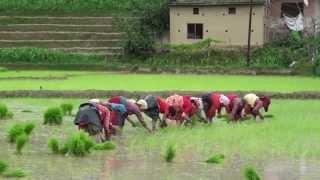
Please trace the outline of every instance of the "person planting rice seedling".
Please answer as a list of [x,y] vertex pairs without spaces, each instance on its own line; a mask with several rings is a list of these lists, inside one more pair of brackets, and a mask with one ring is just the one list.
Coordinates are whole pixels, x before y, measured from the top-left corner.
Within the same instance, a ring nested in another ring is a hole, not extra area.
[[74,123],[78,125],[79,129],[83,129],[87,132],[92,136],[95,136],[96,141],[99,142],[103,142],[106,140],[110,138],[110,130],[109,125],[110,127],[110,110],[102,104],[100,100],[98,99],[92,99],[85,103],[80,105],[79,110],[76,116]]
[[245,103],[245,108],[244,106],[245,111],[245,115],[247,115],[252,114],[255,120],[258,115],[261,120],[265,119],[263,118],[265,117],[261,114],[260,109],[263,108],[264,108],[265,112],[268,112],[269,107],[271,103],[271,99],[267,96],[264,96],[260,97],[255,94],[251,93],[246,95],[245,95],[243,99],[244,99]]
[[168,120],[166,121],[174,120],[179,124],[190,123],[191,119],[192,116],[198,113],[200,105],[200,102],[198,102],[198,99],[193,98],[190,96],[181,96],[176,94],[171,96],[166,99],[166,103],[168,104],[169,108],[168,113],[169,115],[163,117],[168,118]]
[[221,115],[222,106],[223,107],[225,107],[227,112],[229,111],[230,113],[229,107],[230,103],[230,99],[226,96],[222,94],[218,93],[205,93],[207,94],[203,94],[201,97],[203,104],[204,109],[206,116],[206,121],[209,122],[213,122],[215,119],[217,115]]
[[235,122],[239,121],[242,117],[242,113],[244,108],[245,103],[244,100],[236,95],[227,95],[227,98],[228,96],[230,100],[229,111],[229,117],[231,121]]
[[125,123],[125,120],[128,120],[134,127],[135,123],[130,119],[129,115],[135,115],[139,121],[146,130],[151,133],[152,131],[147,125],[145,122],[141,112],[138,106],[134,100],[129,100],[126,98],[122,96],[114,96],[116,97],[111,97],[108,101],[109,103],[120,104],[124,105],[126,109],[126,113],[125,113],[122,115],[120,115],[120,118],[118,117],[119,115],[114,114],[117,118],[114,119],[121,119],[119,123],[120,127],[123,127]]

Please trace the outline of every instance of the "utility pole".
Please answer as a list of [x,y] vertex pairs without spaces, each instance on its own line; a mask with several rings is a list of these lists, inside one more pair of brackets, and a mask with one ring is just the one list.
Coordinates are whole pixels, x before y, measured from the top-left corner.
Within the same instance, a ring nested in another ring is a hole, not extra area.
[[252,23],[252,14],[253,4],[253,0],[250,0],[250,6],[249,19],[249,23],[248,36],[248,40],[247,55],[247,66],[251,65],[250,64],[250,60],[251,48],[251,39]]

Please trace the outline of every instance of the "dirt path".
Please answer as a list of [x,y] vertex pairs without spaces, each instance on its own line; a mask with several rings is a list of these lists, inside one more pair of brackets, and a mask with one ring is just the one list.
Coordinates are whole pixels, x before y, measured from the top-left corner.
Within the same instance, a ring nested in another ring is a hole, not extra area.
[[[68,91],[62,90],[18,90],[14,91],[0,91],[0,97],[3,98],[21,97],[44,98],[87,98],[108,97],[118,95],[129,97],[136,97],[136,98],[145,96],[150,94],[155,95],[166,97],[175,93],[183,95],[199,96],[206,92],[196,91],[126,91],[104,90],[77,90],[73,91],[69,90]],[[255,93],[259,95],[267,95],[272,98],[279,99],[320,99],[320,92],[313,92],[309,91],[303,92],[295,92],[287,93],[273,92],[251,91],[250,92],[246,91],[226,91],[220,92],[225,94],[232,93],[237,93],[241,96],[248,93]]]

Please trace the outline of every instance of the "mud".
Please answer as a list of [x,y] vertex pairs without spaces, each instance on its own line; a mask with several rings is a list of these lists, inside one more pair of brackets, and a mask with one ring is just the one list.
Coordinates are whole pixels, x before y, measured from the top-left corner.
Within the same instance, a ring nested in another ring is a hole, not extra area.
[[[119,95],[125,96],[131,98],[136,98],[143,97],[150,94],[158,96],[167,97],[175,93],[183,95],[199,96],[207,92],[199,91],[126,91],[104,90],[79,90],[75,91],[51,90],[18,90],[14,91],[0,91],[0,97],[3,98],[24,97],[41,98],[95,98],[99,97],[102,98],[114,96]],[[225,94],[232,93],[236,93],[242,96],[248,93],[255,93],[258,95],[265,95],[269,96],[274,99],[320,99],[320,92],[310,92],[312,91],[300,92],[284,93],[276,92],[250,91],[222,91],[221,93]]]

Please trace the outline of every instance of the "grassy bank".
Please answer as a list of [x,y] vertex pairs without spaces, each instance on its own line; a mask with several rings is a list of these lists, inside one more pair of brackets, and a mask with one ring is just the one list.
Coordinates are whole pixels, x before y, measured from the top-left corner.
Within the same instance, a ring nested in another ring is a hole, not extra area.
[[282,157],[288,157],[292,158],[299,157],[319,158],[320,152],[320,145],[316,142],[320,137],[320,125],[318,109],[320,105],[320,101],[274,101],[269,114],[275,115],[273,118],[268,118],[263,122],[258,123],[253,121],[249,121],[238,124],[228,124],[220,119],[217,123],[210,126],[198,126],[192,129],[186,128],[182,128],[178,129],[174,128],[159,131],[153,136],[146,137],[145,134],[139,134],[130,137],[128,141],[131,145],[130,147],[133,152],[138,152],[142,149],[165,149],[167,144],[175,143],[179,152],[178,156],[184,152],[189,152],[200,158],[208,157],[213,153],[220,153],[225,154],[228,159],[234,156],[263,158]]
[[225,90],[230,91],[239,91],[237,90],[249,91],[253,90],[260,91],[285,92],[306,91],[320,91],[320,79],[315,77],[289,76],[247,76],[225,75],[200,75],[180,74],[176,75],[168,74],[128,74],[101,72],[79,71],[7,71],[5,72],[0,72],[0,90],[39,90],[41,86],[43,90],[86,90],[90,89],[101,90],[116,90],[139,91],[181,90],[196,91],[221,91]]

